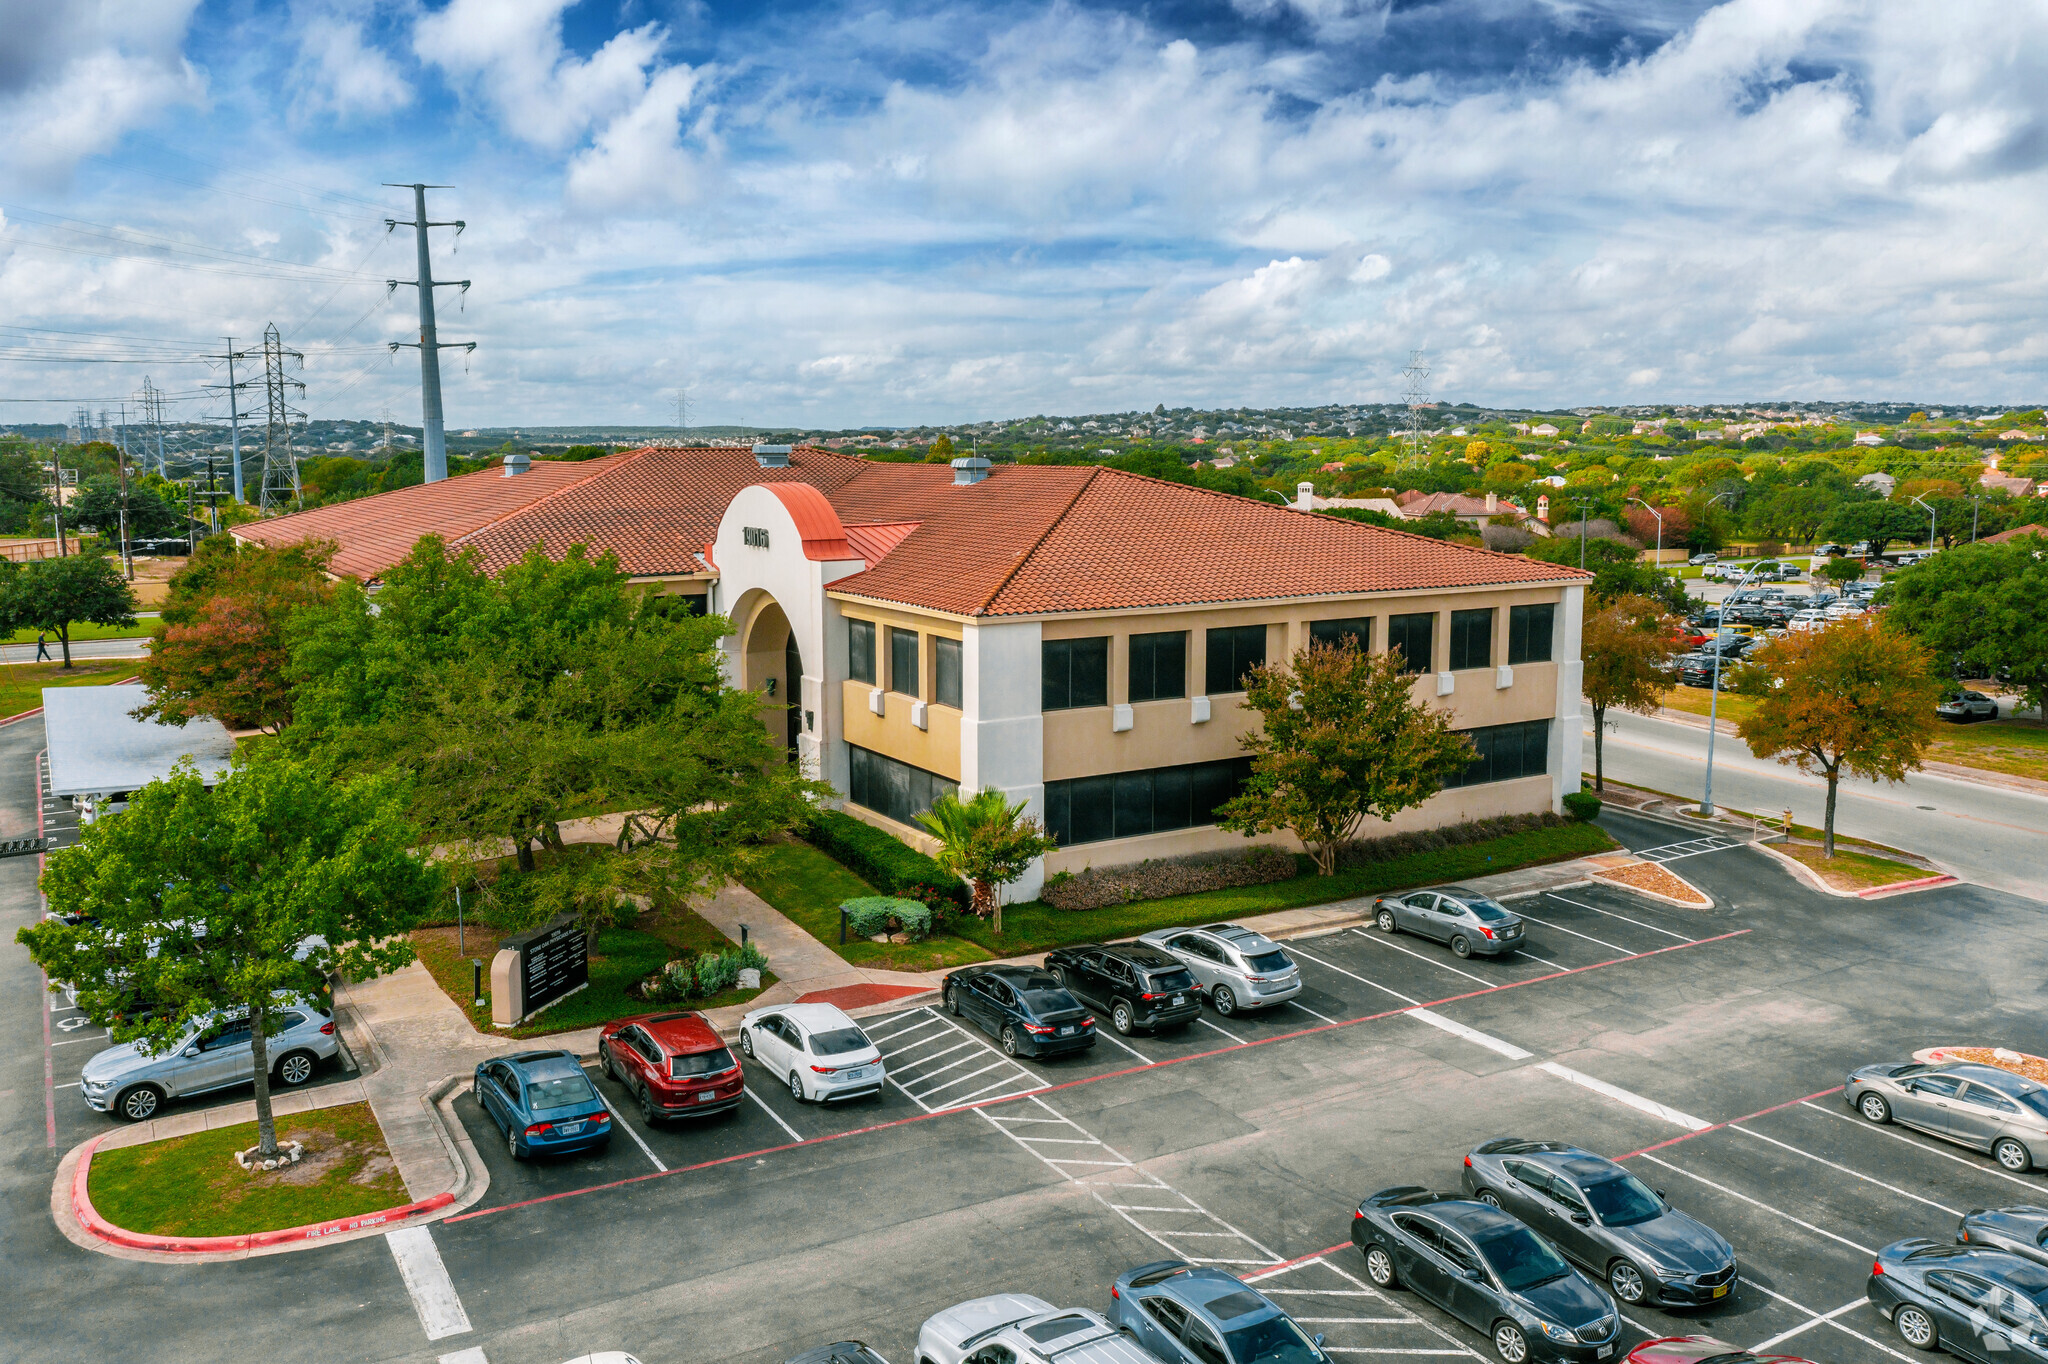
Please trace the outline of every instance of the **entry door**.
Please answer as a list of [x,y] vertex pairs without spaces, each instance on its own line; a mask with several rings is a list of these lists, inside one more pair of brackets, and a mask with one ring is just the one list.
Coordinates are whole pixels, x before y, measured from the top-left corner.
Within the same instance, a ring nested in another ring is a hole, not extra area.
[[785,695],[782,699],[788,706],[786,713],[786,748],[793,761],[797,752],[799,736],[802,732],[802,682],[803,670],[801,656],[792,631],[787,640],[785,650]]

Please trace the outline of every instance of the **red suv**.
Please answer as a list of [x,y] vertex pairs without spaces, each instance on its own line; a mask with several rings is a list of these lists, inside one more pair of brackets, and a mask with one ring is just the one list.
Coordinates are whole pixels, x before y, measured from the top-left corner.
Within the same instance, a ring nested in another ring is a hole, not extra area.
[[640,1016],[613,1021],[602,1030],[597,1049],[604,1073],[623,1085],[636,1099],[642,1118],[651,1124],[670,1117],[728,1112],[739,1106],[744,1088],[740,1065],[701,1013],[685,1011]]

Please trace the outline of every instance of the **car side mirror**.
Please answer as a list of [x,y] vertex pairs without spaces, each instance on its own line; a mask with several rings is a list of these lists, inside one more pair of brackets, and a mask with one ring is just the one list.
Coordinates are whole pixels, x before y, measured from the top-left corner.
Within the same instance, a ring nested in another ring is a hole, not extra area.
[[1590,1214],[1583,1212],[1575,1212],[1570,1215],[1570,1219],[1574,1224],[1582,1226],[1587,1226],[1591,1224],[1591,1219]]
[[197,1044],[193,1044],[185,1049],[182,1054],[185,1058],[194,1058],[200,1055],[200,1048]]
[[1313,1344],[1319,1347],[1323,1345],[1326,1339],[1326,1335],[1322,1333],[1318,1333],[1313,1338]]

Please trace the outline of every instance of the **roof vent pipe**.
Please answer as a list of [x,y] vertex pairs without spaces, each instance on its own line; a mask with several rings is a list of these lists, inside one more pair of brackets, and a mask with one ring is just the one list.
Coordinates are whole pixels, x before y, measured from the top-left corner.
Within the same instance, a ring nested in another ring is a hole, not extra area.
[[532,463],[530,456],[524,453],[516,452],[505,455],[502,463],[502,477],[509,478],[529,473]]
[[992,462],[985,458],[975,456],[951,460],[951,464],[954,474],[954,486],[967,486],[979,483],[988,477]]
[[792,449],[791,445],[773,445],[756,443],[752,448],[758,465],[765,468],[781,468],[790,466],[790,456]]
[[1297,494],[1295,508],[1302,510],[1314,510],[1314,483],[1305,481],[1297,484]]

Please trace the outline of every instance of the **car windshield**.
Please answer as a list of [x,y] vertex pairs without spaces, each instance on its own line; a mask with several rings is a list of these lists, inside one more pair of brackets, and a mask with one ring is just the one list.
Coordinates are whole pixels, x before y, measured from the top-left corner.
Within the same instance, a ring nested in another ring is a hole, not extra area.
[[1479,1249],[1496,1276],[1510,1292],[1520,1292],[1563,1276],[1569,1272],[1569,1268],[1556,1252],[1526,1228],[1518,1226],[1479,1243]]
[[1510,920],[1513,916],[1505,907],[1494,901],[1483,897],[1469,897],[1464,901],[1481,921],[1498,923]]
[[1652,1192],[1631,1175],[1625,1175],[1588,1185],[1584,1189],[1588,1202],[1602,1224],[1609,1226],[1629,1226],[1656,1218],[1663,1212],[1661,1203]]
[[864,1033],[856,1027],[848,1027],[813,1034],[810,1039],[810,1049],[812,1053],[821,1056],[830,1056],[870,1048],[872,1044]]
[[1276,1315],[1226,1333],[1224,1338],[1234,1364],[1319,1364],[1323,1357],[1295,1323],[1284,1315]]
[[1276,949],[1245,957],[1247,964],[1251,970],[1259,972],[1275,972],[1287,970],[1293,964],[1283,951]]
[[721,1073],[733,1069],[734,1061],[729,1050],[722,1047],[715,1050],[687,1055],[679,1055],[671,1057],[670,1071],[673,1078],[691,1078]]
[[585,1076],[579,1074],[559,1078],[531,1081],[527,1085],[528,1107],[535,1112],[564,1108],[598,1101],[598,1096]]

